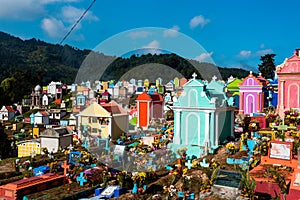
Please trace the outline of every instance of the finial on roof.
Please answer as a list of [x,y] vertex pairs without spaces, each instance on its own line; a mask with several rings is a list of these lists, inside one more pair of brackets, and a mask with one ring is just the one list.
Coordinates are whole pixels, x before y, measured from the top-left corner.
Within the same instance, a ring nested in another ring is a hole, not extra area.
[[192,76],[194,80],[197,76],[198,75],[194,72],[192,75]]
[[213,81],[216,81],[217,79],[218,78],[214,75],[212,78]]
[[259,72],[259,76],[262,76],[262,74],[263,73]]
[[250,73],[251,77],[253,74],[253,72],[251,70]]

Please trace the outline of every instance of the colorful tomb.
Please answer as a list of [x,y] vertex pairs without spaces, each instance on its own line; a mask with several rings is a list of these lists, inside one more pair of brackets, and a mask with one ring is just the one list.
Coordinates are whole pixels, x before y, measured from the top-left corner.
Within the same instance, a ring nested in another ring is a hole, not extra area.
[[281,64],[276,67],[276,71],[278,76],[278,112],[280,116],[284,116],[284,111],[293,108],[299,108],[300,106],[300,53],[300,49],[296,49],[294,53],[294,55],[287,59]]
[[250,74],[243,81],[240,85],[240,96],[239,113],[241,114],[245,114],[260,113],[262,112],[264,108],[268,106],[268,102],[267,100],[268,94],[267,87],[268,81],[265,79],[260,75],[256,78],[250,71]]
[[36,176],[9,183],[5,185],[0,186],[0,198],[6,199],[7,200],[22,199],[23,196],[36,192],[60,186],[64,184],[65,182],[65,177],[66,176],[49,173],[48,173],[41,176]]
[[[174,138],[173,143],[168,146],[175,151],[180,148],[185,147],[187,148],[187,155],[199,157],[209,151],[211,152],[229,136],[233,134],[234,108],[227,105],[227,98],[222,87],[216,87],[215,91],[212,86],[207,89],[207,86],[200,80],[196,80],[196,74],[194,74],[192,79],[187,82],[183,87],[183,91],[177,101],[172,107],[174,111]],[[212,83],[212,85],[219,83]]]

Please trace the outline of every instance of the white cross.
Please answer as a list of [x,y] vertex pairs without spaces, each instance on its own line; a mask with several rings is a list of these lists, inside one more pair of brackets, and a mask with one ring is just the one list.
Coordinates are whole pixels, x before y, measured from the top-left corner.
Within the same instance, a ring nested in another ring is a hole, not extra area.
[[212,78],[213,81],[216,81],[217,79],[218,78],[214,75]]
[[197,76],[198,75],[194,72],[192,75],[192,76],[194,80]]

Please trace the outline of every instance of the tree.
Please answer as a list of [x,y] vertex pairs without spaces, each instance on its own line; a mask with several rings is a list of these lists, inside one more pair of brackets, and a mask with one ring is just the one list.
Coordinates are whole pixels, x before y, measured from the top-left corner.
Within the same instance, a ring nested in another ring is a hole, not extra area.
[[261,72],[263,77],[269,79],[273,79],[275,74],[275,69],[274,56],[275,58],[276,54],[266,54],[263,56],[261,56],[260,61],[262,61],[262,63],[260,64],[258,64],[258,70]]

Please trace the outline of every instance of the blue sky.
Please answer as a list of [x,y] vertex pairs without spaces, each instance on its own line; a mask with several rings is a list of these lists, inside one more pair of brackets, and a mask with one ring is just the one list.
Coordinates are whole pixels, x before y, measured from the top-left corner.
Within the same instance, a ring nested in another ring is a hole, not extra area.
[[[126,1],[96,0],[93,6],[70,35],[63,43],[81,49],[96,49],[106,54],[121,55],[136,49],[149,47],[177,53],[184,57],[204,61],[212,62],[222,67],[240,67],[250,70],[256,70],[260,56],[269,53],[276,53],[276,64],[282,63],[286,57],[290,57],[295,49],[300,47],[300,17],[298,13],[300,2],[295,0],[286,2],[266,0],[247,0],[243,1],[237,0],[230,1],[218,0],[164,1],[153,0],[149,1],[140,1],[134,0]],[[92,0],[0,0],[0,30],[23,39],[35,38],[55,44],[60,42],[87,7],[91,4]]]

